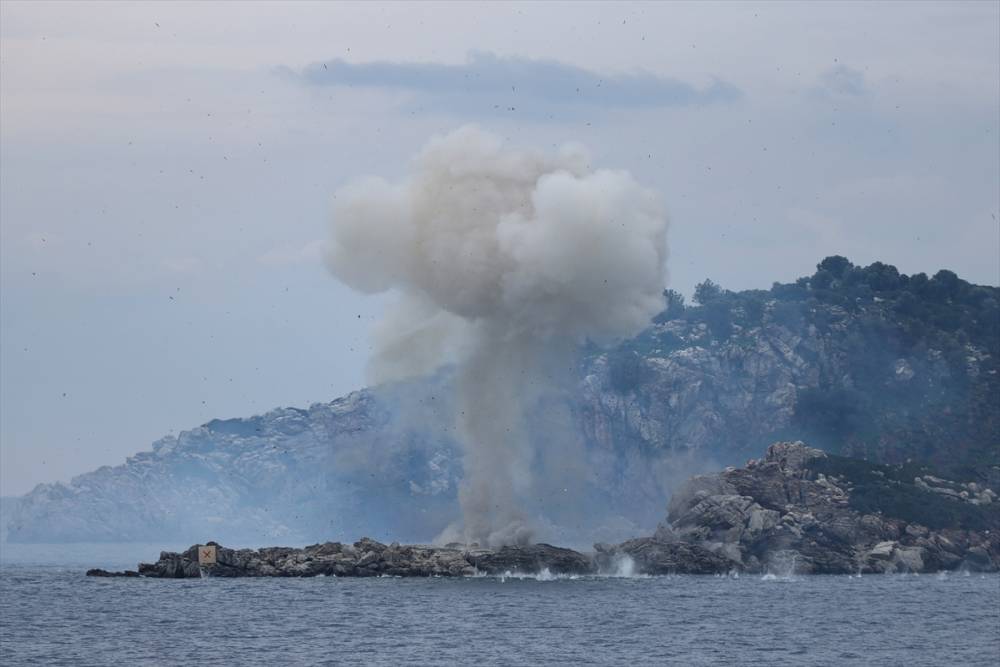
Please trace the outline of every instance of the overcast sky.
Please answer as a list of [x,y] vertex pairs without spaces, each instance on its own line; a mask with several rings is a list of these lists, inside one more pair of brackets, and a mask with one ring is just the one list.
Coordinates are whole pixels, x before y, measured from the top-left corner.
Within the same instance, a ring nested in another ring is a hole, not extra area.
[[707,276],[729,288],[765,287],[809,273],[823,256],[840,253],[859,263],[884,260],[908,273],[949,268],[978,284],[1000,282],[1000,129],[1000,12],[998,3],[499,4],[143,3],[24,3],[5,0],[0,7],[0,489],[6,496],[124,459],[162,436],[209,420],[325,401],[363,385],[369,330],[387,301],[353,294],[327,274],[319,259],[335,189],[351,179],[374,174],[396,179],[428,137],[472,121],[523,146],[553,147],[574,140],[589,146],[595,165],[629,169],[640,182],[661,192],[671,216],[670,285],[686,293]]

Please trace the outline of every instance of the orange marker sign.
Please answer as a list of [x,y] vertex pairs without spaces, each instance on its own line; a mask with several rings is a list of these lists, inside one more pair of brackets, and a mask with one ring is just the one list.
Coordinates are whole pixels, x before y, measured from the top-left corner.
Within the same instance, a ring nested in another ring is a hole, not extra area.
[[198,561],[200,566],[213,565],[217,562],[216,558],[217,558],[216,546],[212,545],[198,546]]

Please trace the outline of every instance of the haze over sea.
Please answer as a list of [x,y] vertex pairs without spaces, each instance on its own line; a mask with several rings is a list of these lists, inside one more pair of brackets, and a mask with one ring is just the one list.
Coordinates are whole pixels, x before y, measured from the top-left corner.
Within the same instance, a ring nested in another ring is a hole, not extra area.
[[0,663],[5,665],[314,664],[481,664],[749,664],[993,665],[1000,652],[1000,574],[846,576],[638,577],[492,577],[456,579],[347,579],[328,577],[305,579],[207,579],[195,580],[97,579],[82,576],[87,566],[134,567],[137,559],[153,560],[160,549],[178,545],[3,545],[0,563]]

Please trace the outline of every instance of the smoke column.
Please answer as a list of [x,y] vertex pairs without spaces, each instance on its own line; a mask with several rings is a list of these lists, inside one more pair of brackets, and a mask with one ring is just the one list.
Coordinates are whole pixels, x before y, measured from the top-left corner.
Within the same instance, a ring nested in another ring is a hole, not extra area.
[[[666,219],[657,195],[639,186],[627,171],[591,169],[586,151],[580,146],[567,146],[552,155],[506,147],[500,138],[471,125],[431,139],[413,161],[410,176],[398,184],[371,177],[338,190],[326,261],[337,278],[363,293],[396,290],[402,299],[376,327],[376,351],[369,368],[376,384],[425,374],[449,362],[457,366],[455,431],[463,448],[464,479],[458,493],[463,517],[453,536],[489,546],[532,540],[532,522],[525,508],[539,497],[551,473],[579,474],[583,456],[575,438],[565,431],[528,437],[525,414],[558,392],[567,378],[578,344],[586,339],[604,343],[639,332],[662,307],[666,256]],[[554,417],[553,431],[564,431],[569,419]]]

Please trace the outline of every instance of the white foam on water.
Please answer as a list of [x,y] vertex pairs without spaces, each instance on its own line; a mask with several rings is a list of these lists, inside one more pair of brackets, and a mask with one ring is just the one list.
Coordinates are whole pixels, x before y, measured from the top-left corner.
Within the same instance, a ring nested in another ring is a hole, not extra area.
[[775,573],[770,570],[762,576],[761,581],[798,581],[799,579],[796,575],[796,565],[798,557],[798,553],[793,552],[780,554],[771,565],[784,566],[782,573]]
[[639,573],[634,560],[629,554],[620,554],[613,560],[613,570],[601,576],[616,578],[650,578],[650,575]]
[[507,579],[518,580],[530,580],[542,582],[573,580],[577,580],[583,578],[581,575],[575,574],[552,573],[547,567],[536,573],[526,573],[508,570],[501,574],[497,575],[482,574],[478,573],[473,577],[494,577],[499,579],[501,583],[506,583]]
[[633,558],[627,554],[619,555],[615,560],[615,569],[612,576],[621,577],[631,577],[635,575],[635,563]]

